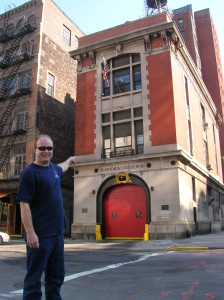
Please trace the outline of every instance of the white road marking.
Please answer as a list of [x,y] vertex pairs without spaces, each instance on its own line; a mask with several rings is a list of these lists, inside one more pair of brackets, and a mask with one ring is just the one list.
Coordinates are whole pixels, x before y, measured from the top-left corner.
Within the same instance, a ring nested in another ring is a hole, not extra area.
[[[66,282],[75,279],[92,274],[101,272],[121,267],[125,265],[137,263],[145,260],[151,257],[157,256],[173,252],[174,251],[168,251],[170,252],[159,253],[155,253],[144,255],[137,259],[132,261],[120,263],[109,265],[104,267],[91,270],[74,274],[70,275],[65,277],[64,282]],[[13,295],[20,295],[23,293],[23,289],[21,289],[8,293],[10,294],[1,294],[1,296],[7,297],[9,298]]]

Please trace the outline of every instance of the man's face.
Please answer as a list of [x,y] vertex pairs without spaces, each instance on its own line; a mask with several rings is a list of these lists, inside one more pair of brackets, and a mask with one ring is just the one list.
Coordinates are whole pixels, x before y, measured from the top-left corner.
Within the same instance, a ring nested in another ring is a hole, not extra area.
[[35,163],[42,166],[48,166],[52,157],[53,157],[53,144],[52,140],[47,137],[41,137],[37,142],[36,147],[34,151],[36,156],[35,159]]

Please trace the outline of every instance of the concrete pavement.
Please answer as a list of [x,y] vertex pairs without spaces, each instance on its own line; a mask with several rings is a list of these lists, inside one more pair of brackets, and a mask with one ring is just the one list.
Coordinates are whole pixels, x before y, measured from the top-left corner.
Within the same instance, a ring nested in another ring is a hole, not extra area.
[[[87,250],[107,249],[116,248],[129,249],[137,251],[145,251],[154,252],[159,251],[182,250],[203,250],[220,249],[224,249],[224,230],[223,232],[195,236],[188,238],[177,240],[159,240],[139,241],[117,240],[104,240],[100,241],[90,240],[77,240],[65,239],[65,251],[70,251],[78,249]],[[7,251],[26,252],[26,248],[25,243],[22,239],[11,239],[10,244],[5,244],[0,246],[0,251]]]

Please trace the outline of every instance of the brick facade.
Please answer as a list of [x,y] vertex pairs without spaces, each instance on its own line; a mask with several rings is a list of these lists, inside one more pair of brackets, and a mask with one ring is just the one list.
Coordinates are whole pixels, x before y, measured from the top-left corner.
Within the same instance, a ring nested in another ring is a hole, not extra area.
[[[211,15],[209,9],[205,9],[197,12],[195,12],[195,20],[197,28],[199,46],[200,54],[202,65],[202,73],[203,79],[211,95],[220,114],[222,119],[222,123],[220,126],[220,143],[222,156],[224,156],[224,93],[224,81],[221,60],[218,39],[213,20]],[[208,57],[213,57],[213,59],[208,62]]]
[[[105,211],[105,195],[117,184],[117,195],[115,199],[119,198],[119,184],[138,184],[145,191],[147,224],[141,238],[149,237],[153,239],[170,238],[184,238],[189,230],[194,234],[222,230],[224,225],[224,188],[222,184],[221,159],[219,145],[217,109],[202,79],[200,69],[195,63],[198,62],[198,52],[195,47],[195,58],[191,57],[180,33],[170,14],[163,13],[127,23],[81,38],[79,48],[71,53],[74,59],[78,62],[76,126],[76,139],[75,150],[77,162],[74,177],[74,217],[71,230],[73,239],[98,239],[107,238],[107,219]],[[102,77],[103,56],[110,65],[110,89],[106,94],[103,89],[104,83]],[[115,90],[118,83],[127,84],[127,90]],[[135,72],[135,65],[140,64],[141,79]],[[133,89],[133,81],[137,78],[142,82]],[[195,29],[188,22],[186,28],[191,28],[192,37]],[[143,142],[142,151],[138,151],[138,141]],[[137,53],[139,60],[132,62]],[[129,207],[122,207],[128,214]],[[213,206],[207,201],[212,198]],[[142,122],[142,129],[136,126]],[[115,128],[120,128],[121,132],[117,132]],[[122,58],[126,62],[122,66]],[[126,194],[125,201],[129,199]]]

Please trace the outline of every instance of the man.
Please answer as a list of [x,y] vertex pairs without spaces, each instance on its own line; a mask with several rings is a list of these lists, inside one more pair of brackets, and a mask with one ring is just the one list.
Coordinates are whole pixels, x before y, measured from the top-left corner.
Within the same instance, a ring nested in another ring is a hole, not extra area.
[[21,174],[17,198],[20,203],[22,221],[25,229],[25,238],[27,246],[27,273],[24,280],[23,300],[38,300],[42,298],[41,285],[41,276],[45,271],[45,290],[46,300],[56,300],[61,299],[60,292],[64,279],[65,272],[64,265],[64,222],[67,224],[64,212],[61,191],[61,181],[63,173],[67,171],[70,166],[75,165],[75,157],[70,157],[65,161],[57,165],[50,162],[53,156],[53,142],[50,136],[46,135],[40,135],[37,139],[34,151],[35,153],[35,161],[24,169],[23,173]]

